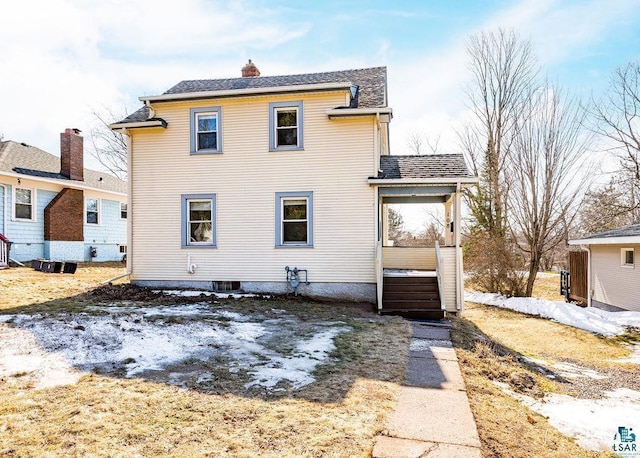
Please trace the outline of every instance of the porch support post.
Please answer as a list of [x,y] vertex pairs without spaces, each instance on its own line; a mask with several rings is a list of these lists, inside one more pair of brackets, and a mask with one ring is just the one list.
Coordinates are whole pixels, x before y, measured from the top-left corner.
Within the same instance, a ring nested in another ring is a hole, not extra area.
[[462,311],[464,304],[463,270],[463,264],[461,242],[461,186],[459,182],[457,184],[455,196],[455,210],[454,229],[456,258],[456,309]]
[[445,210],[445,246],[454,246],[454,230],[452,230],[451,223],[453,221],[452,214],[452,210],[453,196],[450,195],[448,199],[444,202]]

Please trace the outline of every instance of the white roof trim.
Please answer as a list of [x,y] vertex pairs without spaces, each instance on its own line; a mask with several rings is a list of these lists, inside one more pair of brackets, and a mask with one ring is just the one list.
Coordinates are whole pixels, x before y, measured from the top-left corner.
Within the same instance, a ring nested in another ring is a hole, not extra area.
[[237,96],[246,96],[264,94],[280,93],[303,92],[308,92],[345,89],[350,90],[352,82],[332,82],[330,83],[302,84],[298,85],[251,88],[198,92],[171,94],[166,94],[154,96],[145,96],[139,97],[140,101],[158,102],[197,99],[214,98]]
[[127,192],[121,192],[98,188],[84,184],[81,182],[73,180],[65,180],[35,176],[23,174],[19,174],[10,172],[0,171],[0,176],[4,176],[26,180],[30,180],[59,185],[66,188],[78,189],[99,192],[121,196],[127,196]]
[[386,114],[393,116],[393,109],[386,107],[382,108],[335,108],[326,110],[325,113],[330,117],[337,117],[360,116],[366,116]]
[[371,185],[411,185],[448,184],[455,185],[459,184],[466,188],[478,183],[478,178],[474,177],[449,178],[445,177],[434,177],[432,178],[426,178],[420,179],[416,178],[406,179],[389,179],[369,178],[367,182]]
[[125,123],[115,123],[107,126],[111,129],[132,128],[155,127],[167,127],[161,120],[150,120],[148,121],[144,121]]
[[569,240],[568,243],[570,245],[592,245],[596,244],[601,245],[612,245],[617,244],[621,245],[636,244],[640,244],[640,236],[623,236],[619,237],[611,237],[593,238],[585,239]]

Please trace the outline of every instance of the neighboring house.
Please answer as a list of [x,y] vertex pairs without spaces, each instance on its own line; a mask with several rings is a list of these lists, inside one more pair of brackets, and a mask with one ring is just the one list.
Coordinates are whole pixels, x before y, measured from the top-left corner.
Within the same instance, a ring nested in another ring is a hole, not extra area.
[[[385,67],[308,74],[262,77],[250,60],[239,78],[211,80],[183,81],[161,95],[140,97],[146,106],[110,127],[128,135],[130,192],[131,201],[128,266],[132,283],[156,287],[195,287],[220,290],[237,289],[254,292],[299,292],[306,295],[377,303],[381,312],[413,312],[436,309],[429,315],[442,316],[444,307],[453,313],[462,307],[462,262],[460,246],[460,188],[475,183],[461,155],[414,156],[389,156],[389,123],[393,114],[387,103]],[[387,246],[387,203],[440,202],[446,207],[447,245],[438,251],[434,248],[399,248]],[[394,291],[390,283],[402,283],[406,293]],[[436,285],[414,285],[426,281]]]
[[[621,228],[598,233],[582,239],[568,241],[570,245],[579,245],[588,253],[586,257],[586,269],[584,273],[586,280],[587,304],[593,306],[610,310],[627,310],[640,311],[640,223]],[[571,284],[578,280],[574,277],[582,273],[571,271]]]
[[61,135],[61,157],[56,156],[29,145],[12,141],[0,142],[0,243],[11,242],[10,258],[22,262],[40,258],[63,261],[96,261],[121,260],[126,252],[127,200],[127,183],[106,173],[83,168],[83,140],[77,129],[66,129]]

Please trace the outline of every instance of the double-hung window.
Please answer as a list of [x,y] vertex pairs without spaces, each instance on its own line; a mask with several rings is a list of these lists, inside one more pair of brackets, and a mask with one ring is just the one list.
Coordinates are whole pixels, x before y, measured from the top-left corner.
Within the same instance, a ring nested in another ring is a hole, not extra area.
[[87,198],[85,201],[85,220],[86,224],[95,224],[95,225],[99,224],[99,199]]
[[222,152],[221,114],[221,109],[218,105],[214,107],[194,108],[190,109],[191,139],[191,154],[216,153]]
[[633,268],[635,265],[634,252],[634,248],[622,248],[621,251],[621,265],[624,267]]
[[192,194],[188,195],[182,195],[182,247],[216,247],[216,231],[215,227],[216,211],[216,198],[215,194]]
[[303,105],[301,100],[294,102],[275,102],[269,104],[269,119],[270,129],[269,138],[271,151],[284,150],[298,150],[303,149]]
[[127,203],[122,203],[121,201],[120,206],[120,219],[127,219],[128,214],[127,207]]
[[34,207],[34,192],[32,189],[15,187],[14,190],[14,219],[19,220],[31,221],[35,220]]
[[276,239],[275,243],[276,247],[313,247],[313,192],[283,192],[281,193],[276,193]]

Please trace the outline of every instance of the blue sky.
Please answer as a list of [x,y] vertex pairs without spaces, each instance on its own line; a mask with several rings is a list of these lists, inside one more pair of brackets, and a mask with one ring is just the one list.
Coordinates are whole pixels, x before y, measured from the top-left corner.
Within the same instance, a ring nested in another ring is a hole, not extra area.
[[443,153],[456,151],[455,127],[465,115],[464,90],[469,81],[464,42],[470,33],[500,28],[513,29],[532,41],[544,73],[564,87],[584,95],[604,91],[611,70],[640,56],[640,0],[591,0],[365,1],[277,1],[255,0],[224,2],[204,0],[110,0],[24,0],[2,2],[0,36],[0,131],[4,138],[29,143],[58,155],[59,133],[67,127],[78,127],[87,134],[96,123],[91,113],[108,108],[117,111],[139,107],[138,96],[161,93],[181,80],[240,76],[240,69],[250,57],[265,75],[311,72],[384,65],[388,67],[390,104],[394,111],[391,140],[393,153],[407,153],[406,139],[410,131],[421,132],[433,139],[440,137]]

